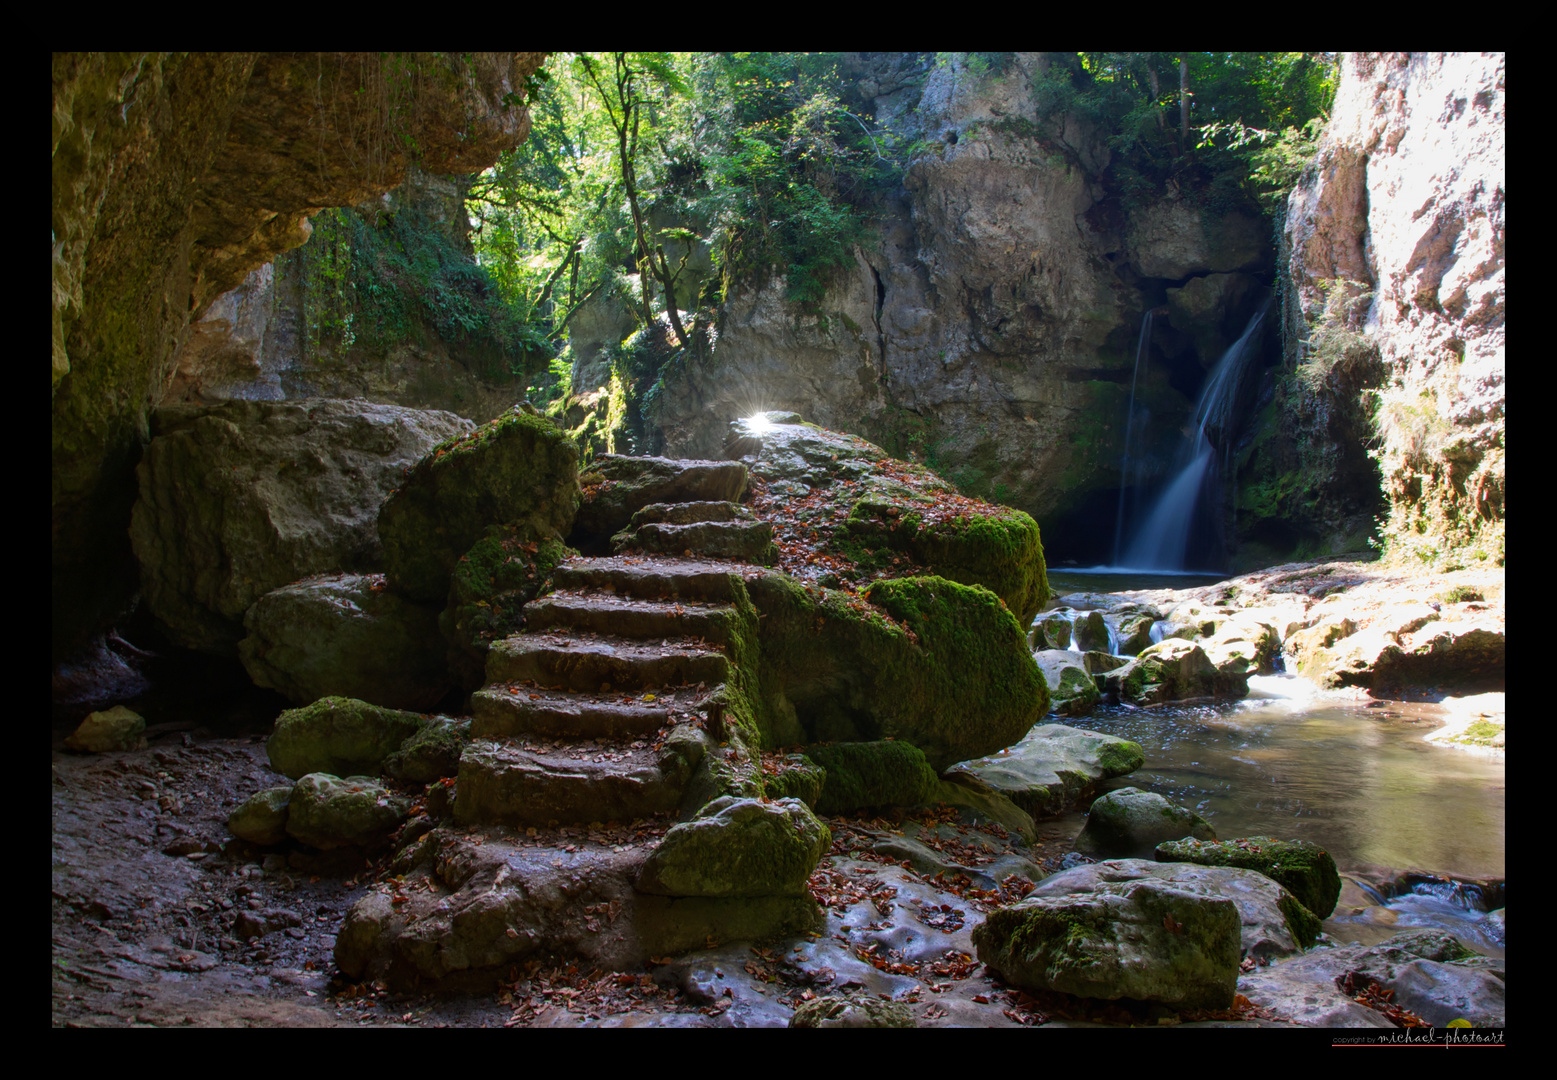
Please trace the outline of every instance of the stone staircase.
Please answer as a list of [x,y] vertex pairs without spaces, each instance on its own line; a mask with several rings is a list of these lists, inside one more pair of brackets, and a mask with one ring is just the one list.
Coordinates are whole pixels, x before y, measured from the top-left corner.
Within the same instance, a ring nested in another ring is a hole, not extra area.
[[461,760],[454,814],[460,823],[544,828],[549,825],[632,820],[671,812],[688,819],[709,799],[729,792],[730,760],[746,756],[745,741],[726,730],[727,706],[755,677],[756,616],[741,582],[756,560],[771,562],[771,528],[731,501],[693,500],[642,506],[613,538],[618,555],[571,560],[556,568],[553,591],[525,607],[526,630],[495,644],[487,660],[487,685],[472,696],[472,743]]

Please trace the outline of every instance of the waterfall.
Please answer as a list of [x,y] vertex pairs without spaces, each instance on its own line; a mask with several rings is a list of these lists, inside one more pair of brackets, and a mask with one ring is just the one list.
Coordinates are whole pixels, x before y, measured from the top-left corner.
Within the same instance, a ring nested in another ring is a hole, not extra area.
[[[1258,353],[1259,331],[1272,303],[1269,297],[1253,315],[1240,337],[1225,351],[1207,379],[1196,408],[1193,432],[1182,444],[1175,461],[1175,471],[1144,520],[1136,527],[1133,539],[1116,564],[1141,569],[1177,571],[1187,569],[1192,559],[1208,570],[1217,559],[1215,552],[1189,550],[1195,525],[1203,517],[1202,506],[1210,513],[1219,513],[1221,481],[1228,468],[1239,418],[1235,414],[1248,371]],[[1217,462],[1217,448],[1221,448],[1223,461]]]
[[1135,396],[1141,373],[1148,359],[1153,317],[1160,309],[1153,308],[1146,311],[1139,336],[1127,418],[1127,425],[1121,461],[1121,483],[1113,549],[1113,563],[1118,566],[1126,512],[1125,502],[1127,489],[1131,494],[1131,518],[1138,515],[1141,486],[1144,479],[1144,456],[1131,457],[1136,426]]

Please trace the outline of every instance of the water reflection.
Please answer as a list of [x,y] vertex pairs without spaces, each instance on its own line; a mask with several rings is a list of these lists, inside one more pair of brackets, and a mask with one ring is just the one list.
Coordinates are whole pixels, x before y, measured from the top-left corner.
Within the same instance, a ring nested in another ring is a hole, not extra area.
[[1432,726],[1317,692],[1304,680],[1277,677],[1251,680],[1251,698],[1227,706],[1149,710],[1103,709],[1077,722],[1080,726],[1133,739],[1146,750],[1147,767],[1108,786],[1134,786],[1154,791],[1207,817],[1221,838],[1262,835],[1311,841],[1329,850],[1342,868],[1375,867],[1424,870],[1459,877],[1501,877],[1504,873],[1504,763],[1423,743],[1422,737]]

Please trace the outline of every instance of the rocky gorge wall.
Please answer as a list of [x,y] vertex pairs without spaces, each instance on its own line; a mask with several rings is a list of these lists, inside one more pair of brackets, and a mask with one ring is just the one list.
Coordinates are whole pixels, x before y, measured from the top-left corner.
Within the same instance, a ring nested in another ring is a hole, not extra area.
[[1289,201],[1283,242],[1285,271],[1291,285],[1286,312],[1289,366],[1322,390],[1311,397],[1319,419],[1363,405],[1371,418],[1371,451],[1383,476],[1388,518],[1381,533],[1388,555],[1443,567],[1486,561],[1502,564],[1504,532],[1504,54],[1355,53],[1344,56],[1336,101],[1317,159]]
[[56,656],[120,613],[134,588],[135,570],[126,532],[136,488],[132,472],[147,437],[147,416],[176,373],[174,359],[196,321],[256,269],[309,237],[308,217],[322,208],[359,203],[399,184],[413,157],[431,172],[469,172],[487,166],[528,132],[522,94],[545,53],[504,54],[56,53],[53,59],[53,234],[52,525],[53,643]]
[[1017,54],[1003,75],[976,74],[955,60],[918,73],[901,53],[852,56],[860,103],[882,128],[922,142],[898,193],[883,206],[877,233],[811,316],[786,303],[779,279],[732,294],[723,305],[712,355],[667,373],[652,416],[668,454],[714,454],[729,420],[764,409],[793,409],[824,426],[862,434],[896,454],[927,462],[970,492],[1026,510],[1040,520],[1056,557],[1101,554],[1103,533],[1112,539],[1137,339],[1145,310],[1169,306],[1153,338],[1157,359],[1136,388],[1137,399],[1158,417],[1144,452],[1154,463],[1148,482],[1166,469],[1204,372],[1236,336],[1272,280],[1273,246],[1266,227],[1254,213],[1207,211],[1186,191],[1128,208],[1106,185],[1107,133],[1042,114],[1033,85],[1048,61],[1038,54]]

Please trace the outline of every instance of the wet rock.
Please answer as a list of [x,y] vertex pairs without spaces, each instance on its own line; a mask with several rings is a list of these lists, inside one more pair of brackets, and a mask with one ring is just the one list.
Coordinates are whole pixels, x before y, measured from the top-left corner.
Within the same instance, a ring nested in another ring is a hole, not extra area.
[[1126,702],[1145,705],[1202,697],[1237,698],[1247,694],[1247,679],[1243,676],[1219,671],[1199,645],[1173,637],[1153,645],[1123,667],[1107,672],[1100,678],[1099,685],[1106,692]]
[[1278,883],[1256,871],[1182,863],[1161,863],[1138,859],[1120,859],[1076,866],[1042,880],[1030,896],[1053,897],[1115,891],[1132,881],[1153,880],[1180,891],[1232,900],[1238,909],[1240,956],[1265,961],[1291,956],[1312,945],[1320,929],[1319,920]]
[[1189,892],[1159,880],[1138,878],[1119,882],[1107,882],[1084,894],[1033,896],[990,913],[972,935],[979,959],[1009,982],[1032,989],[1051,990],[1093,998],[1155,1001],[1181,1008],[1228,1008],[1233,1002],[1240,957],[1240,913],[1232,900]]
[[1383,1015],[1358,1003],[1337,984],[1351,974],[1354,986],[1377,982],[1384,991],[1393,991],[1393,1003],[1416,1013],[1435,1026],[1444,1028],[1451,1020],[1464,1019],[1476,1027],[1502,1026],[1506,1023],[1505,982],[1497,971],[1446,932],[1419,929],[1397,934],[1374,946],[1352,944],[1314,951],[1278,965],[1258,969],[1240,977],[1237,990],[1255,1004],[1309,1026],[1394,1027]]
[[1158,844],[1154,855],[1160,862],[1185,862],[1213,866],[1229,866],[1259,871],[1285,887],[1319,919],[1327,918],[1334,911],[1341,892],[1341,882],[1334,858],[1311,842],[1278,840],[1268,837],[1249,837],[1240,839],[1207,842],[1196,839],[1170,841]]
[[1072,638],[1072,622],[1066,615],[1055,613],[1039,617],[1032,625],[1029,635],[1029,645],[1035,652],[1049,650],[1069,650]]
[[641,891],[660,895],[729,898],[806,895],[806,881],[831,842],[830,832],[799,799],[783,799],[770,803],[726,796],[708,804],[698,818],[672,827],[643,865],[635,886]]
[[145,749],[147,744],[144,736],[146,725],[143,717],[124,706],[116,706],[110,709],[89,714],[72,734],[65,738],[64,745],[71,750],[94,753]]
[[937,786],[937,776],[929,766],[922,751],[907,742],[876,741],[812,746],[806,755],[826,772],[817,807],[819,813],[830,815],[844,814],[866,807],[891,806],[917,806],[929,799]]
[[1198,814],[1175,805],[1159,795],[1127,786],[1110,792],[1093,802],[1086,825],[1076,841],[1076,850],[1084,854],[1102,857],[1148,858],[1160,842],[1188,837],[1205,840],[1216,840],[1214,829]]
[[1083,664],[1082,655],[1065,649],[1049,649],[1034,653],[1034,659],[1043,674],[1050,693],[1050,712],[1065,716],[1084,716],[1095,707],[1101,697],[1094,679]]
[[419,602],[443,604],[449,597],[451,571],[493,525],[513,524],[529,529],[534,536],[564,537],[571,528],[578,505],[578,449],[549,419],[516,409],[466,434],[440,444],[418,462],[380,510],[378,525],[389,587]]
[[243,615],[265,593],[300,579],[344,569],[359,572],[377,569],[383,556],[375,528],[379,505],[402,480],[402,471],[440,441],[470,429],[470,423],[454,415],[351,400],[231,401],[210,408],[176,407],[160,409],[153,417],[153,439],[136,471],[141,491],[131,519],[131,537],[141,568],[141,587],[152,611],[180,645],[232,656],[244,634]]
[[351,698],[326,697],[304,707],[282,712],[267,743],[268,758],[276,770],[296,780],[309,773],[330,773],[336,775],[378,773],[385,759],[428,724],[419,714],[381,707]]
[[292,785],[264,790],[253,795],[228,816],[228,828],[236,837],[261,846],[271,846],[282,842],[287,838],[286,825]]
[[374,846],[387,840],[391,832],[409,815],[409,802],[388,792],[380,782],[370,777],[354,776],[343,778],[323,773],[312,773],[301,778],[293,788],[285,830],[295,839],[325,850],[346,846]]
[[955,765],[944,774],[948,780],[957,781],[966,775],[1002,794],[1033,817],[1054,816],[1088,798],[1103,780],[1127,774],[1144,766],[1144,753],[1138,744],[1119,738],[1059,724],[1037,726],[1017,743],[1001,753]]
[[250,635],[238,644],[239,657],[256,685],[273,688],[301,705],[328,696],[352,697],[393,708],[432,708],[450,686],[436,609],[416,604],[385,589],[382,576],[333,575],[308,579],[273,590],[255,603],[243,620]]
[[860,995],[825,995],[803,1003],[797,1007],[789,1023],[790,1028],[911,1028],[917,1026],[909,1005],[898,1001],[887,1001]]
[[1197,642],[1219,672],[1235,678],[1258,674],[1268,674],[1274,671],[1274,661],[1281,651],[1281,642],[1273,627],[1246,616],[1237,616],[1219,623],[1216,633]]
[[1075,647],[1082,651],[1098,650],[1111,653],[1110,644],[1109,629],[1102,612],[1094,610],[1075,614],[1073,627]]
[[692,774],[697,745],[666,746],[666,753],[623,749],[604,761],[565,752],[534,752],[480,739],[467,746],[460,759],[454,815],[461,824],[496,822],[527,827],[601,820],[630,820],[678,810]]

